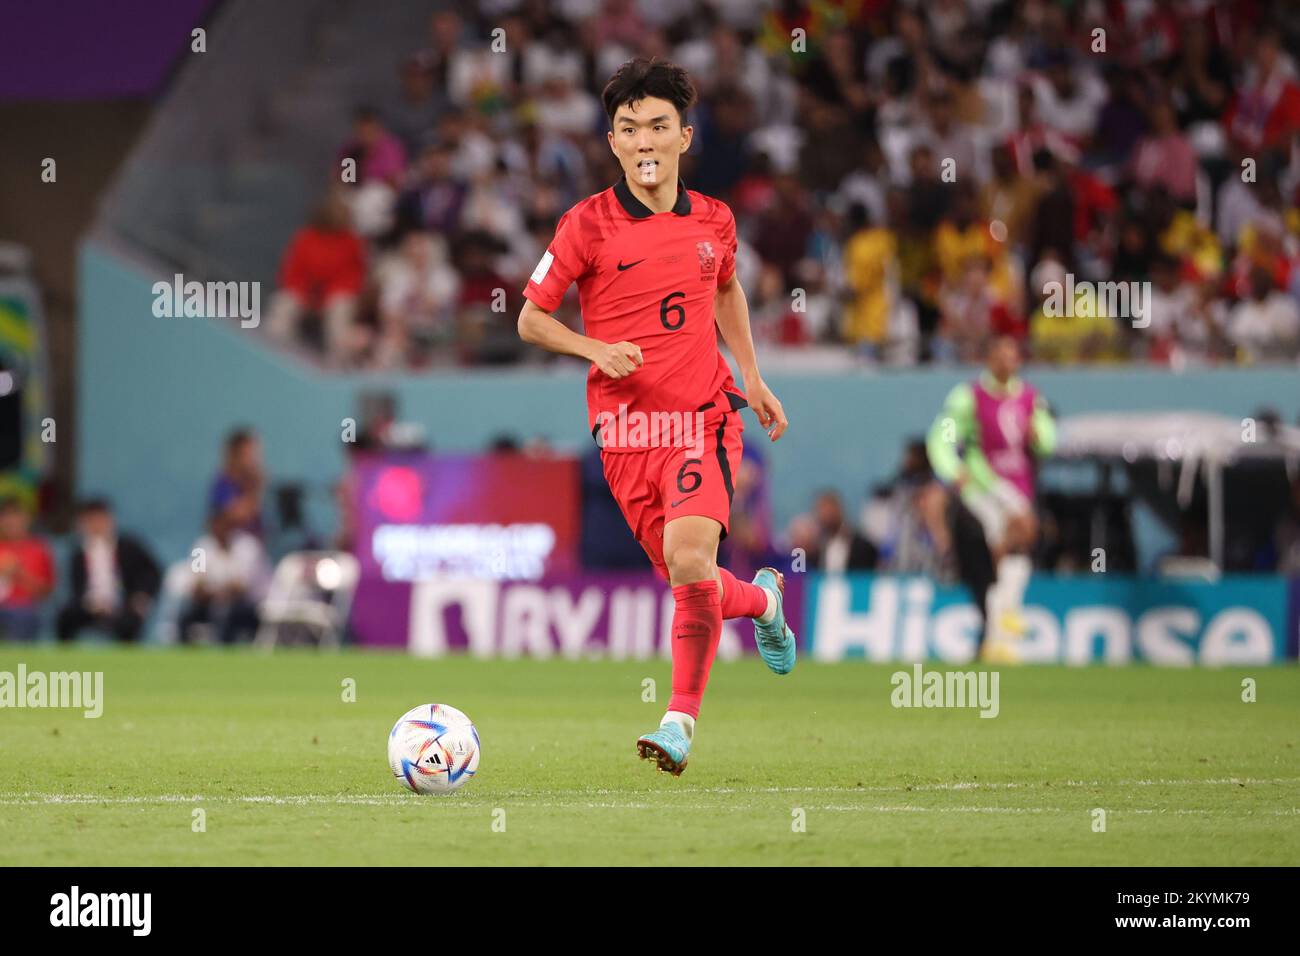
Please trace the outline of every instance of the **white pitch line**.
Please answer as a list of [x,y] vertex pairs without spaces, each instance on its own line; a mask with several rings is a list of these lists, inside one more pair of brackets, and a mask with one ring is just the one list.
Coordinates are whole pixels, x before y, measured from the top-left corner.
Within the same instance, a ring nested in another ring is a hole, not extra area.
[[[509,800],[525,800],[538,808],[569,806],[639,809],[662,808],[662,804],[583,802],[580,797],[611,796],[675,797],[688,795],[786,793],[912,793],[968,791],[1041,790],[1076,788],[1247,786],[1281,786],[1300,783],[1300,778],[1275,778],[1227,777],[1210,779],[1092,780],[1061,780],[1039,783],[977,783],[922,783],[888,787],[697,787],[681,793],[669,791],[634,791],[599,788],[571,791],[574,801],[554,801],[555,791],[529,790],[510,791],[492,794],[486,803],[499,804]],[[200,793],[157,793],[147,796],[107,796],[96,793],[46,793],[28,792],[0,793],[0,806],[122,804],[179,804],[224,803],[243,804],[401,806],[414,805],[415,796],[392,793],[297,793],[285,796],[205,796]],[[901,808],[914,812],[966,813],[975,810],[986,812],[1022,812],[1013,808],[965,808]],[[673,809],[717,809],[715,805],[690,806],[672,802]],[[552,797],[550,803],[535,803],[533,796]],[[1162,813],[1166,810],[1126,810],[1130,813]],[[460,803],[464,806],[480,806],[486,796],[478,796],[479,803]],[[1282,810],[1283,816],[1290,816],[1292,810]],[[764,809],[746,805],[744,809]]]
[[[1185,779],[1177,780],[1155,779],[1111,781],[1090,781],[1074,780],[1038,782],[968,782],[883,786],[839,787],[795,787],[735,788],[722,787],[692,788],[690,792],[727,794],[734,793],[886,793],[983,790],[1071,788],[1154,786],[1246,785],[1273,785],[1300,784],[1300,778],[1224,778],[1220,779]],[[592,788],[579,792],[605,795],[627,792],[622,790]]]
[[[680,792],[593,788],[569,791],[575,797],[630,795],[674,798],[680,796],[714,794],[822,794],[1026,790],[1042,789],[1147,787],[1152,786],[1267,786],[1300,784],[1300,778],[1232,778],[1207,779],[1165,779],[1102,781],[1071,780],[1039,783],[1005,782],[966,782],[893,786],[847,787],[776,787],[756,788],[710,787],[684,789]],[[165,794],[142,796],[113,796],[90,794],[53,794],[27,791],[0,794],[0,805],[217,803],[239,803],[289,805],[335,804],[380,805],[413,805],[414,796],[399,793],[371,794],[246,795],[220,796]],[[552,797],[556,794],[549,790],[517,790],[494,795],[487,801],[528,800],[532,795]],[[588,803],[587,806],[632,807],[653,805],[624,803]],[[966,808],[934,808],[940,812],[965,812]],[[580,805],[561,802],[550,804],[556,806]],[[670,807],[686,807],[671,802]],[[529,806],[544,806],[530,801]]]
[[[968,813],[1001,815],[1046,814],[1073,815],[1083,812],[1078,808],[1052,807],[1001,807],[991,806],[927,807],[909,804],[897,805],[811,805],[801,808],[810,811],[864,813],[937,813],[941,814]],[[357,806],[416,807],[434,805],[434,801],[423,801],[418,798],[396,795],[391,797],[257,797],[201,799],[193,802],[208,804],[239,804],[287,806]],[[164,795],[157,798],[139,798],[32,800],[0,800],[0,805],[18,806],[69,805],[139,805],[189,803],[191,799]],[[1190,808],[1114,809],[1111,815],[1138,814],[1162,814],[1228,817],[1236,819],[1247,816],[1300,816],[1300,807],[1287,810],[1244,811],[1240,812]],[[527,803],[524,809],[555,809],[566,810],[589,809],[641,810],[663,811],[663,805],[640,802],[548,801]],[[750,804],[673,804],[675,810],[750,812],[771,810],[771,806]],[[451,800],[435,803],[440,809],[483,812],[492,804]]]
[[[77,795],[28,793],[18,797],[0,797],[0,806],[51,806],[210,804],[242,804],[258,806],[344,806],[433,807],[480,812],[504,800],[433,799],[425,800],[410,794],[361,795],[217,796],[166,794],[147,796],[108,797],[85,794]],[[912,804],[890,805],[827,805],[807,805],[801,809],[834,812],[906,813],[1077,814],[1080,808],[1058,807],[1008,807],[986,806],[929,807]],[[526,809],[579,809],[741,811],[749,812],[771,810],[771,805],[729,802],[724,804],[686,804],[674,802],[670,805],[633,801],[594,801],[577,799],[568,801],[530,801],[522,805]],[[1300,816],[1300,806],[1286,809],[1230,811],[1188,808],[1116,808],[1112,813],[1193,815],[1238,817],[1259,815],[1278,816]]]

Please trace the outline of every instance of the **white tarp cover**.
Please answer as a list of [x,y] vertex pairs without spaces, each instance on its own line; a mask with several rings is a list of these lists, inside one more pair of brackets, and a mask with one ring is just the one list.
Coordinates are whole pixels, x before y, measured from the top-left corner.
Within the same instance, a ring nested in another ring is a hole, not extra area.
[[1263,423],[1204,412],[1170,411],[1149,412],[1098,413],[1064,417],[1059,423],[1056,456],[1061,458],[1118,457],[1129,462],[1145,459],[1172,461],[1201,461],[1226,464],[1240,457],[1300,457],[1300,428],[1281,424],[1272,433]]

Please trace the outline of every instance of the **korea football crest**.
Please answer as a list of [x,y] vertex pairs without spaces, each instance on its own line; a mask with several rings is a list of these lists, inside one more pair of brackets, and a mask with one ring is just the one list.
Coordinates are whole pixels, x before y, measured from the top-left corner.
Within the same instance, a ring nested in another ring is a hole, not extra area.
[[713,280],[716,276],[716,257],[711,242],[707,241],[697,242],[697,252],[700,264],[702,280]]

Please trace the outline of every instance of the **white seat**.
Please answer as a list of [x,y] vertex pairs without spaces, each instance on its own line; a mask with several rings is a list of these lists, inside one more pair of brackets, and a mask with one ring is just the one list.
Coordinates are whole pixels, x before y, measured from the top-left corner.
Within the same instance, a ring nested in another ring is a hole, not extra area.
[[359,563],[353,555],[338,551],[303,551],[287,554],[277,564],[265,598],[259,606],[260,623],[254,645],[271,649],[278,643],[282,626],[292,624],[305,628],[321,647],[338,647],[342,640],[359,577]]

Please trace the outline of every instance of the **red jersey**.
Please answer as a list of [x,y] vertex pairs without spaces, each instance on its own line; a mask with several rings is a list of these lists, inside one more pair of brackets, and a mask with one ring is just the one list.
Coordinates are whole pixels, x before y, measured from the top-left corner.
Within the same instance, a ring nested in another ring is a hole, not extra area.
[[[735,220],[726,203],[686,189],[679,180],[677,201],[670,212],[655,214],[634,196],[624,179],[616,185],[575,205],[561,218],[553,240],[527,284],[523,294],[543,311],[555,311],[570,285],[576,281],[585,334],[604,342],[630,341],[640,347],[644,365],[623,379],[611,379],[593,364],[587,377],[588,427],[595,432],[602,417],[636,412],[653,418],[653,413],[694,413],[714,408],[716,415],[747,404],[719,348],[714,306],[717,287],[731,280],[735,270]],[[606,445],[606,451],[630,451],[638,449]]]

